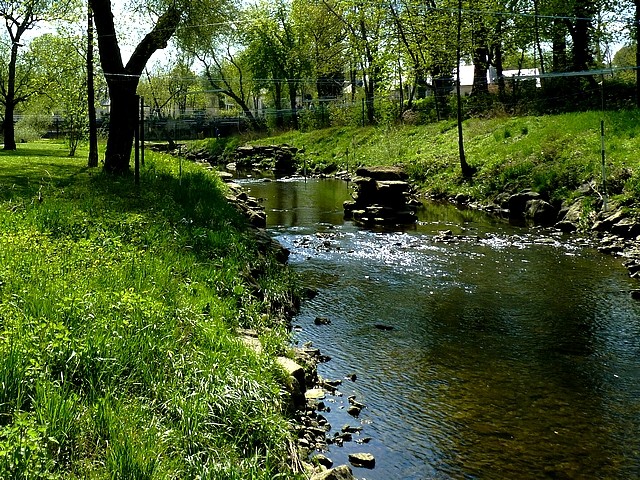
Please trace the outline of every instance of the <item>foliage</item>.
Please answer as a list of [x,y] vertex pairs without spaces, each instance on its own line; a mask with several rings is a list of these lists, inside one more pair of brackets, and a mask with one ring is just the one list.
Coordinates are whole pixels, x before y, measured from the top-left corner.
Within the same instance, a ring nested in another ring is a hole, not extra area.
[[[259,251],[240,216],[224,201],[224,185],[214,175],[193,164],[184,165],[179,179],[177,161],[159,154],[148,154],[139,190],[134,190],[129,177],[118,181],[84,168],[84,162],[66,158],[62,146],[55,144],[20,145],[16,154],[0,156],[0,394],[0,478],[269,478],[294,476],[286,464],[289,435],[286,421],[282,415],[283,393],[277,380],[282,376],[271,355],[284,351],[287,337],[280,317],[283,298],[290,298],[295,286],[289,272]],[[267,328],[271,354],[255,354],[242,345],[235,333],[237,327]]]
[[48,82],[49,86],[44,91],[36,105],[41,111],[45,111],[58,116],[61,120],[60,127],[66,136],[69,147],[69,156],[74,156],[80,142],[86,138],[88,127],[87,112],[88,108],[87,101],[86,68],[85,54],[86,39],[81,36],[67,36],[46,34],[32,41],[30,49],[39,60],[37,74],[43,83]]

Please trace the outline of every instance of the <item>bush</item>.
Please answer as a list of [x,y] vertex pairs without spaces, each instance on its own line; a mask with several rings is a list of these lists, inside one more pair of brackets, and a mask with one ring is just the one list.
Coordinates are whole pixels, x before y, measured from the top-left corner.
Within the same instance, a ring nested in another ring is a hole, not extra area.
[[15,139],[19,142],[28,142],[37,140],[45,136],[51,124],[51,117],[44,115],[28,115],[23,117],[15,124]]

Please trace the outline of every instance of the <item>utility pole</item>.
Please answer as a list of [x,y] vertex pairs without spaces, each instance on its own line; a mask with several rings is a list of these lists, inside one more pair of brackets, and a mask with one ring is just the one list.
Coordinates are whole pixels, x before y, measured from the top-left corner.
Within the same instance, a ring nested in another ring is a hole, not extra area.
[[87,54],[86,58],[87,78],[87,87],[89,127],[89,144],[88,167],[98,167],[98,151],[97,128],[95,101],[94,74],[93,61],[93,12],[88,4],[87,27]]

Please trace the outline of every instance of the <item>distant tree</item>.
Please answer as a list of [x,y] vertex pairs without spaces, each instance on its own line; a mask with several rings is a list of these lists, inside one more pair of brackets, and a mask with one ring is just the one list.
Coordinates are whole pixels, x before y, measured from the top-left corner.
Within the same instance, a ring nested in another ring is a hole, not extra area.
[[283,126],[282,105],[283,86],[286,85],[289,98],[289,107],[291,123],[294,129],[298,127],[297,116],[296,112],[298,108],[297,99],[304,80],[311,73],[310,56],[305,29],[298,24],[293,14],[292,6],[282,0],[270,3],[262,2],[251,11],[252,22],[246,32],[247,44],[247,54],[255,76],[269,78],[270,87],[273,92],[277,111],[278,127]]
[[4,150],[16,150],[14,122],[14,114],[16,106],[29,98],[30,94],[21,89],[24,85],[23,80],[16,80],[19,48],[23,46],[23,36],[27,31],[33,29],[37,24],[47,21],[54,21],[71,17],[76,12],[77,0],[28,0],[10,1],[2,0],[0,4],[0,15],[4,20],[6,31],[9,41],[9,57],[0,87],[1,100],[5,110],[3,125],[4,145]]
[[323,3],[297,0],[292,4],[292,17],[297,26],[305,32],[306,40],[302,49],[309,60],[310,74],[311,78],[315,79],[317,95],[319,99],[333,99],[341,97],[343,93],[345,76],[345,69],[348,63],[346,56],[347,45],[345,41],[346,31],[342,22],[337,22]]
[[69,147],[69,156],[74,156],[80,141],[86,139],[88,131],[88,100],[86,58],[86,39],[83,35],[75,34],[45,34],[33,40],[30,46],[30,50],[37,62],[36,68],[31,72],[32,80],[39,84],[40,109],[57,115],[62,120],[62,124]]
[[626,44],[617,51],[614,55],[612,62],[613,67],[620,68],[627,68],[615,74],[616,76],[621,79],[628,82],[635,82],[636,78],[636,44]]
[[391,19],[386,5],[373,2],[362,2],[351,0],[322,0],[322,2],[335,18],[344,25],[351,59],[359,70],[365,98],[367,119],[369,124],[375,124],[375,102],[376,92],[382,80],[384,65],[384,50],[385,38],[391,23]]
[[260,123],[254,114],[251,103],[255,87],[245,53],[245,43],[243,38],[247,21],[242,11],[231,4],[227,4],[219,12],[218,22],[197,22],[189,28],[180,30],[177,36],[178,45],[189,56],[198,61],[203,70],[203,75],[207,89],[216,94],[227,96],[236,103],[254,129],[261,129]]
[[635,27],[634,31],[635,37],[635,55],[636,77],[636,106],[640,109],[640,0],[634,0],[634,23]]

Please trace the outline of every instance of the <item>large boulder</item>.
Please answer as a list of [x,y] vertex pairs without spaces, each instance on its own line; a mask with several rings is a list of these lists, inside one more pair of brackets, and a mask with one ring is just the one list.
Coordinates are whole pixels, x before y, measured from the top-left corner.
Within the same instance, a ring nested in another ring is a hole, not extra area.
[[640,233],[640,225],[635,219],[627,217],[622,219],[612,226],[610,230],[613,234],[626,239],[635,239]]
[[556,223],[555,227],[564,232],[573,232],[578,230],[583,214],[583,198],[581,197],[570,206],[564,210],[559,214],[560,220]]
[[399,167],[362,167],[355,172],[358,176],[353,179],[355,191],[352,195],[354,202],[344,202],[345,217],[366,224],[382,224],[386,225],[414,223],[416,219],[416,207],[421,204],[413,194],[411,186],[405,179],[409,177],[404,170]]
[[539,193],[529,190],[526,190],[510,196],[507,203],[507,207],[510,212],[510,216],[514,218],[519,217],[523,217],[527,208],[527,203],[533,200],[541,199],[541,195]]
[[527,201],[525,209],[525,218],[531,220],[534,224],[548,226],[554,224],[557,218],[557,211],[552,205],[544,200],[538,198]]
[[305,372],[303,368],[294,361],[286,357],[278,357],[277,360],[278,365],[284,370],[287,375],[287,384],[285,385],[290,395],[292,406],[294,410],[303,408],[306,403],[305,392]]
[[626,217],[626,216],[622,209],[619,209],[614,212],[606,216],[601,220],[595,222],[592,228],[594,231],[601,232],[611,231],[612,227]]
[[278,175],[286,175],[294,173],[297,168],[297,157],[298,149],[287,145],[272,145],[262,146],[244,145],[237,148],[235,152],[235,166],[240,169],[273,170]]

